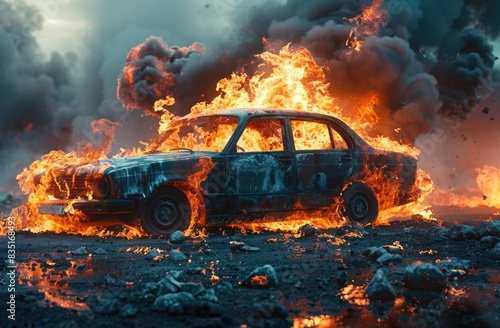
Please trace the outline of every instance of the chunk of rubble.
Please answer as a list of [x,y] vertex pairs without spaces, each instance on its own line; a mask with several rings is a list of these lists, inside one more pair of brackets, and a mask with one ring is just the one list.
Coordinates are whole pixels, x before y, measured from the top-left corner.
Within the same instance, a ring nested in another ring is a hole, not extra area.
[[391,263],[392,262],[401,262],[402,260],[402,259],[401,255],[397,254],[394,254],[386,253],[376,259],[377,262],[382,265],[387,265]]
[[363,252],[363,255],[367,256],[371,259],[376,260],[382,256],[383,255],[388,253],[386,249],[382,247],[371,247],[369,248]]
[[180,282],[186,281],[187,279],[185,272],[181,270],[169,270],[168,272],[168,276],[172,277],[176,280]]
[[160,258],[161,257],[161,253],[158,249],[154,248],[150,250],[145,254],[145,258],[148,260],[156,260]]
[[201,283],[189,282],[185,282],[187,283],[181,283],[180,286],[180,290],[184,292],[187,292],[196,297],[197,296],[201,294],[206,292],[205,288],[204,287]]
[[230,241],[229,246],[231,250],[238,250],[244,246],[245,246],[245,243],[243,241],[239,241],[234,240]]
[[235,251],[254,252],[259,252],[260,250],[260,248],[258,247],[254,247],[246,244],[245,242],[241,241],[236,241],[232,240],[234,241],[230,241],[230,247],[231,251]]
[[403,279],[403,283],[406,288],[412,290],[419,291],[442,292],[446,287],[446,278],[439,268],[431,264],[426,263],[424,264],[416,264],[406,267]]
[[88,253],[88,251],[84,248],[86,247],[81,247],[77,249],[72,251],[71,252],[72,255],[87,255]]
[[396,245],[385,245],[381,247],[384,249],[389,253],[392,254],[403,254],[403,250],[404,250],[402,246],[398,244]]
[[312,237],[314,236],[316,232],[316,228],[311,224],[305,224],[299,228],[298,233],[299,234],[301,238],[308,237]]
[[175,261],[185,261],[187,260],[187,256],[182,252],[178,250],[174,249],[172,249],[169,253],[169,259]]
[[103,314],[113,314],[118,312],[120,308],[120,303],[117,299],[113,299],[101,298],[99,301],[98,305],[94,309],[96,313]]
[[475,228],[477,234],[479,238],[481,238],[487,236],[500,237],[500,220],[496,220],[492,221],[489,221],[483,222]]
[[456,224],[448,230],[448,234],[449,238],[456,241],[471,240],[476,239],[476,232],[474,227],[468,225],[460,224]]
[[107,253],[107,251],[105,251],[105,250],[101,248],[96,248],[98,249],[95,249],[92,253],[96,255],[102,255]]
[[486,245],[487,248],[493,248],[500,242],[500,238],[498,237],[490,236],[486,236],[482,238],[480,240],[482,244]]
[[172,233],[169,238],[170,242],[170,243],[175,244],[182,244],[185,240],[185,236],[183,232],[181,231],[176,231]]
[[243,286],[254,288],[265,288],[277,286],[278,282],[277,274],[273,266],[269,265],[264,265],[263,267],[259,267],[255,269],[240,282],[239,284]]
[[448,279],[452,279],[456,277],[459,278],[466,278],[466,276],[470,267],[470,260],[465,260],[454,258],[439,261],[436,265],[441,271]]
[[429,229],[424,231],[423,235],[427,238],[431,239],[433,241],[439,241],[437,242],[449,240],[448,231],[446,228],[444,228],[437,226],[433,226]]
[[149,298],[166,294],[170,293],[174,293],[180,291],[182,287],[181,283],[171,276],[168,275],[156,283],[147,283],[144,289],[143,294],[145,298]]
[[120,317],[129,318],[134,317],[137,315],[138,311],[138,309],[134,307],[134,306],[130,304],[127,304],[122,307],[121,307],[119,311],[119,315]]
[[179,293],[174,293],[162,295],[157,298],[154,302],[153,307],[154,310],[160,312],[167,312],[171,314],[183,314],[187,312],[191,308],[192,308],[196,301],[192,294],[185,292],[177,292]]
[[387,302],[391,302],[395,300],[396,295],[394,290],[392,286],[389,282],[383,270],[379,269],[375,274],[365,290],[366,295],[370,301]]

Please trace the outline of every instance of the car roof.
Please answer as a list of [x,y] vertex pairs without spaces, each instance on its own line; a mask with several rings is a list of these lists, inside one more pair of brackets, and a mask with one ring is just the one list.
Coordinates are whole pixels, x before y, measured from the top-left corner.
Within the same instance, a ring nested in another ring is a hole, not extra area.
[[338,122],[343,123],[342,121],[334,116],[329,115],[325,114],[301,111],[297,110],[286,109],[264,108],[235,108],[233,109],[222,109],[214,111],[203,113],[199,113],[188,116],[194,117],[212,115],[230,115],[237,116],[241,118],[266,115],[273,116],[275,115],[280,116],[296,116],[313,118],[322,119],[332,119]]

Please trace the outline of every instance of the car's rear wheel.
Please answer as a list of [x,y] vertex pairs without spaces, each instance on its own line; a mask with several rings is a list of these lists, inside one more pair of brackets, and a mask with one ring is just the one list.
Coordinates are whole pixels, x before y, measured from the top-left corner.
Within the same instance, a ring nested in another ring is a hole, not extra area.
[[191,219],[191,208],[188,200],[186,196],[183,192],[176,188],[168,186],[164,186],[155,190],[146,200],[142,207],[140,221],[145,232],[153,236],[168,235],[178,230],[184,231],[189,227]]
[[376,221],[378,214],[378,201],[372,189],[366,185],[361,183],[355,183],[346,187],[342,194],[343,204],[341,207],[341,213],[350,220],[365,224]]

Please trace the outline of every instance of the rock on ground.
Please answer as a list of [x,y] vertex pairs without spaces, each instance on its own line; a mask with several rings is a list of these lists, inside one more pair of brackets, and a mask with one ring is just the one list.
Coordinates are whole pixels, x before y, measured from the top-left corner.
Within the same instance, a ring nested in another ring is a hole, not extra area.
[[187,309],[193,306],[196,301],[192,294],[185,292],[179,292],[177,293],[167,294],[157,297],[153,305],[153,310],[161,312],[167,312],[173,314],[181,314],[186,313]]
[[265,266],[254,269],[244,280],[240,282],[241,285],[249,287],[260,288],[264,288],[277,286],[278,282],[277,274],[273,266],[269,265],[265,265]]
[[181,231],[175,231],[170,235],[169,239],[172,244],[182,244],[185,240],[185,236],[183,232]]
[[395,292],[393,288],[387,279],[383,270],[379,268],[368,285],[365,292],[368,298],[372,301],[389,302],[394,301],[395,297]]
[[458,241],[467,240],[471,240],[476,239],[476,232],[474,227],[468,225],[460,224],[456,224],[448,230],[448,235],[450,239]]
[[405,287],[411,290],[422,291],[426,291],[439,292],[443,291],[446,287],[446,278],[444,274],[435,265],[429,264],[415,264],[407,267],[403,278],[403,283]]

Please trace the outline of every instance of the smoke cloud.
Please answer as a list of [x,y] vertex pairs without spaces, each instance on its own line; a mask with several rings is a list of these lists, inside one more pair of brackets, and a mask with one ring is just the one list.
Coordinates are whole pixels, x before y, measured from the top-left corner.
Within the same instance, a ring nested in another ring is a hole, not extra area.
[[[119,87],[118,96],[127,107],[150,108],[152,101],[159,95],[173,95],[182,105],[173,109],[177,113],[188,113],[190,105],[200,99],[200,93],[191,90],[214,90],[216,82],[230,69],[237,70],[242,67],[242,62],[246,63],[245,70],[252,73],[254,55],[263,52],[266,46],[262,39],[267,39],[269,44],[288,44],[306,47],[313,55],[317,62],[325,66],[332,95],[345,99],[345,110],[356,110],[358,99],[376,96],[376,111],[383,120],[374,133],[383,133],[396,139],[411,143],[415,138],[432,130],[442,116],[466,119],[481,99],[476,92],[482,81],[491,75],[495,60],[489,38],[498,36],[498,23],[475,2],[442,0],[436,1],[413,1],[399,0],[385,1],[382,5],[387,11],[384,24],[375,35],[365,37],[364,43],[359,52],[353,51],[346,44],[357,17],[373,1],[359,1],[337,0],[328,2],[317,0],[309,1],[289,0],[284,3],[266,3],[252,9],[245,24],[239,30],[234,43],[214,45],[210,55],[200,55],[172,60],[173,67],[166,67],[168,78],[158,80],[158,71],[143,69],[133,79],[137,97],[141,98],[141,104],[131,98],[131,92]],[[147,57],[140,60],[130,61],[130,57],[120,79],[122,86],[127,85],[123,81],[133,65],[141,65],[152,58],[158,62],[162,62],[162,55],[156,56],[146,51]],[[489,9],[497,6],[495,1],[483,1]],[[147,86],[146,96],[136,92],[146,88],[138,86]],[[163,85],[170,85],[164,92],[157,92]],[[202,63],[202,65],[191,65],[194,69],[187,70],[191,63]],[[395,127],[401,132],[394,136]],[[148,48],[149,40],[141,46]],[[198,76],[211,77],[199,80]],[[152,90],[157,90],[151,100]],[[164,42],[159,48],[167,47]],[[177,68],[181,62],[182,69]],[[359,34],[363,37],[362,28]]]
[[74,87],[71,81],[72,68],[77,59],[76,53],[61,54],[54,51],[49,58],[44,58],[32,34],[42,27],[41,20],[32,20],[38,13],[37,9],[26,4],[22,1],[14,3],[0,0],[0,159],[0,186],[15,186],[15,172],[19,172],[36,157],[55,148],[65,147],[72,133],[72,120],[77,114],[75,103]]

